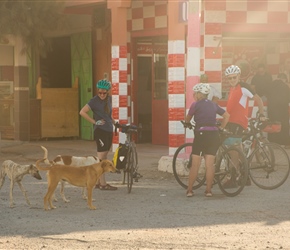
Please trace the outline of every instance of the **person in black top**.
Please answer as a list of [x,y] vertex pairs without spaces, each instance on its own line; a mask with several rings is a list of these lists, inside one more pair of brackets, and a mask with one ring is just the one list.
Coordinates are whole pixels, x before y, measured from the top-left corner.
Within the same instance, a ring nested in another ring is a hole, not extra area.
[[259,64],[257,68],[256,74],[253,78],[252,77],[251,84],[256,93],[261,97],[265,96],[266,98],[269,91],[269,88],[272,82],[272,77],[266,70],[266,68],[264,64]]
[[268,135],[269,141],[277,143],[282,145],[286,145],[286,147],[290,147],[289,124],[289,113],[290,91],[288,84],[287,86],[288,80],[286,74],[282,73],[277,75],[277,79],[272,82],[269,89],[270,90],[267,96],[268,102],[268,116],[271,121],[277,121],[281,122],[281,131],[278,133],[273,133]]

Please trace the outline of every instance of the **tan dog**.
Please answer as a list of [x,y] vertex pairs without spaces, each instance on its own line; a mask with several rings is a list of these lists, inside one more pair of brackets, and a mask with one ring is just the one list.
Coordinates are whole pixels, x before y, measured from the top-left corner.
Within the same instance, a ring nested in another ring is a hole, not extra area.
[[25,198],[28,205],[30,205],[30,202],[28,198],[27,193],[23,186],[21,182],[24,176],[25,175],[29,174],[35,178],[39,180],[41,180],[42,179],[36,166],[32,164],[28,165],[21,165],[14,162],[10,160],[7,160],[3,162],[0,172],[0,189],[1,189],[4,183],[6,175],[7,175],[10,180],[10,207],[14,206],[13,196],[13,192],[14,184],[17,183],[23,194]]
[[[50,164],[57,165],[55,164],[62,165],[76,166],[75,167],[90,165],[93,164],[98,163],[100,162],[99,158],[98,158],[94,156],[83,156],[85,157],[71,156],[59,155],[51,162],[47,159],[48,157],[48,151],[45,147],[41,146],[41,147],[44,151],[44,156],[45,162],[46,164]],[[64,202],[70,202],[65,196],[64,191],[65,181],[61,180],[60,183],[61,183],[60,194]],[[83,188],[82,191],[82,195],[83,199],[87,199],[87,197],[85,193],[85,188]],[[54,201],[58,201],[57,200],[54,194],[53,199]]]
[[51,209],[55,208],[52,203],[52,197],[57,186],[60,180],[64,180],[75,186],[82,187],[86,187],[88,195],[87,204],[90,209],[96,209],[96,207],[92,205],[92,193],[97,181],[103,173],[108,172],[116,172],[116,169],[111,161],[107,160],[104,160],[98,163],[87,166],[76,167],[72,166],[62,165],[52,165],[48,167],[43,167],[39,164],[47,159],[41,159],[36,162],[36,166],[38,170],[48,171],[48,190],[44,198],[44,209],[48,211],[48,202]]

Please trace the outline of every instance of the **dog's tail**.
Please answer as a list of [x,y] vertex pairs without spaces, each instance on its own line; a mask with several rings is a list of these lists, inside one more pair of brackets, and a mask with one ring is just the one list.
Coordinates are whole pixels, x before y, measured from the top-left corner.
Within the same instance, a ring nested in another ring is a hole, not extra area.
[[47,166],[49,167],[45,167],[41,166],[40,165],[41,162],[45,162],[46,161],[45,157],[44,159],[37,160],[35,166],[36,164],[36,168],[39,170],[47,171],[51,169],[51,167]]
[[50,163],[48,159],[48,150],[43,146],[40,147],[44,150],[44,158],[43,158],[45,163],[47,164],[51,164]]

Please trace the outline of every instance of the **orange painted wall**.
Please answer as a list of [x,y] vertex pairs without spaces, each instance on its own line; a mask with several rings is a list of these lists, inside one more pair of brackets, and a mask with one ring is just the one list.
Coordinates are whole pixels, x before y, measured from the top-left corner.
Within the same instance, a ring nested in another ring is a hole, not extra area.
[[179,2],[177,1],[168,1],[168,40],[183,40],[185,36],[185,23],[182,23],[178,21],[178,11],[176,11],[179,7]]

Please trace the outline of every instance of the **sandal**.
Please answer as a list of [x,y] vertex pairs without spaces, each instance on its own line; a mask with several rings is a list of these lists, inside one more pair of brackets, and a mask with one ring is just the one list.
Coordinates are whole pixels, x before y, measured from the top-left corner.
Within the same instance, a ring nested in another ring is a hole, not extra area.
[[187,197],[191,197],[195,195],[194,194],[192,191],[187,191],[186,194]]
[[103,186],[101,185],[99,185],[99,189],[102,190],[108,190],[113,191],[119,189],[116,187],[112,186],[108,184],[107,184]]
[[205,196],[208,197],[212,197],[213,196],[211,192],[205,192]]

